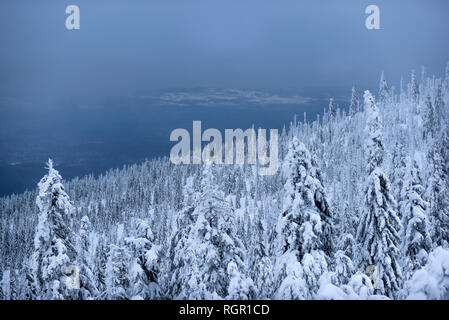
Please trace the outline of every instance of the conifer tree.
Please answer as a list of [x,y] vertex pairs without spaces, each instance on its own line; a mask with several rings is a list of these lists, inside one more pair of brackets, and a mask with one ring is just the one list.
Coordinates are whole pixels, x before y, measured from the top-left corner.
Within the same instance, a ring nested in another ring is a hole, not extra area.
[[94,270],[95,280],[95,285],[98,290],[99,294],[99,298],[106,298],[106,268],[108,257],[107,250],[102,237],[98,244],[95,257],[96,257],[95,262]]
[[423,139],[429,138],[433,138],[435,133],[436,127],[436,116],[434,107],[432,103],[431,98],[430,96],[427,96],[425,103],[424,124]]
[[337,115],[337,111],[334,103],[334,99],[332,97],[329,102],[329,115],[331,119],[335,119],[336,115]]
[[404,238],[405,272],[405,277],[408,279],[413,272],[425,265],[429,253],[431,248],[431,240],[429,235],[426,211],[428,204],[423,199],[424,188],[420,173],[420,169],[417,162],[413,160],[413,165],[409,164],[406,179],[402,192],[402,200],[400,204],[400,208],[403,218],[404,234]]
[[367,115],[366,130],[368,137],[366,148],[368,159],[367,171],[368,177],[365,192],[365,204],[357,234],[357,240],[360,245],[361,253],[360,266],[363,270],[372,265],[379,269],[379,293],[393,297],[401,285],[402,273],[399,263],[400,223],[396,210],[396,203],[391,189],[389,180],[381,168],[385,153],[382,138],[382,121],[377,107],[372,96],[369,91],[365,91],[364,98]]
[[[178,287],[190,286],[188,296],[181,290],[177,298],[206,299],[224,298],[228,296],[229,283],[228,266],[232,262],[237,269],[231,268],[234,280],[238,282],[242,281],[249,284],[253,282],[244,273],[246,269],[244,258],[245,254],[243,245],[240,239],[236,237],[237,228],[235,218],[229,203],[225,201],[223,192],[218,188],[216,167],[212,165],[205,165],[202,172],[201,183],[197,204],[194,205],[194,211],[188,210],[183,214],[192,215],[193,223],[186,239],[178,243],[178,249],[184,247],[190,263],[186,271],[186,275],[178,278],[179,283],[174,285]],[[250,298],[254,295],[252,289],[251,294],[245,298]],[[242,277],[238,281],[235,276]],[[178,263],[184,263],[178,259]],[[179,233],[178,237],[183,236]]]
[[[394,191],[395,198],[400,204],[402,200],[402,192],[404,184],[404,180],[407,172],[407,158],[404,143],[400,137],[399,140],[395,145],[393,152],[392,161],[393,167],[392,180],[391,184]],[[402,219],[402,213],[399,209],[398,214],[399,219]]]
[[194,246],[192,242],[192,237],[194,237],[193,230],[196,220],[197,215],[195,210],[198,205],[200,196],[195,190],[193,177],[189,177],[186,182],[183,191],[184,196],[183,201],[183,208],[177,213],[176,222],[176,228],[170,241],[169,258],[169,271],[170,275],[168,281],[168,296],[175,299],[188,299],[190,293],[198,288],[190,286],[196,286],[199,280],[191,267],[195,260]]
[[351,99],[350,108],[350,115],[353,116],[357,113],[359,112],[359,103],[357,95],[355,88],[356,87],[352,87]]
[[131,298],[130,293],[131,282],[129,269],[131,257],[127,248],[119,245],[111,244],[109,247],[108,257],[106,265],[105,276],[106,291],[108,300],[127,300]]
[[379,102],[383,104],[386,103],[389,97],[389,88],[384,75],[384,72],[382,72],[380,81],[379,86]]
[[419,101],[419,94],[420,96],[419,85],[416,76],[415,70],[412,70],[411,77],[411,96],[412,100],[416,105]]
[[449,91],[449,61],[446,66],[445,74],[445,78],[444,82],[445,80],[446,91]]
[[355,272],[355,267],[353,262],[349,256],[342,250],[338,250],[335,254],[335,270],[336,284],[339,285],[343,285],[348,283]]
[[428,158],[431,165],[431,174],[428,182],[427,191],[429,202],[429,211],[431,226],[431,235],[433,246],[438,246],[449,247],[449,189],[447,185],[448,175],[445,167],[445,163],[441,156],[440,152],[436,146],[435,146],[429,151]]
[[38,299],[72,299],[75,292],[66,286],[67,277],[66,273],[72,262],[76,260],[76,251],[74,245],[74,235],[70,227],[70,221],[73,209],[72,204],[61,182],[62,179],[58,172],[53,166],[53,162],[50,158],[47,163],[48,173],[42,178],[38,184],[39,191],[36,201],[39,211],[39,219],[34,240],[34,251],[32,259],[33,287]]
[[257,236],[253,245],[253,250],[251,264],[251,277],[253,280],[258,293],[258,298],[267,299],[272,297],[274,282],[273,265],[270,254],[266,223],[262,218],[260,212],[259,212],[254,232]]
[[95,277],[91,269],[89,256],[91,251],[90,240],[89,238],[91,229],[91,224],[88,216],[83,216],[81,220],[81,224],[79,234],[77,253],[78,258],[76,264],[79,269],[80,283],[79,295],[79,299],[84,300],[90,300],[98,298],[99,294],[96,284]]
[[229,283],[227,291],[227,299],[232,300],[244,300],[253,299],[256,293],[253,282],[250,278],[248,278],[243,275],[234,261],[230,261],[227,268],[227,271],[229,279]]
[[1,278],[0,287],[0,300],[10,300],[11,298],[11,277],[10,270],[8,269],[4,270]]
[[160,298],[159,273],[158,261],[159,257],[158,247],[154,243],[154,235],[149,225],[143,220],[137,218],[136,225],[136,237],[125,237],[125,242],[129,249],[132,255],[130,270],[131,291],[130,295],[132,299],[143,299],[147,300]]
[[[304,145],[297,138],[293,137],[285,160],[284,173],[288,177],[284,186],[285,196],[283,213],[276,228],[277,236],[277,270],[279,279],[277,280],[278,290],[277,295],[284,298],[297,299],[311,297],[318,289],[319,277],[327,270],[329,257],[332,253],[333,230],[332,225],[332,216],[322,181],[321,174],[314,159]],[[307,289],[303,290],[305,284]],[[295,263],[295,258],[299,264]]]
[[435,127],[435,132],[443,125],[445,125],[444,121],[446,113],[445,112],[445,105],[443,95],[442,85],[441,82],[438,82],[436,96],[435,94],[434,107],[434,115],[435,123],[436,129]]
[[[0,300],[5,300],[4,297],[3,288],[1,287],[3,287],[0,283]],[[3,279],[3,272],[0,268],[0,279]]]

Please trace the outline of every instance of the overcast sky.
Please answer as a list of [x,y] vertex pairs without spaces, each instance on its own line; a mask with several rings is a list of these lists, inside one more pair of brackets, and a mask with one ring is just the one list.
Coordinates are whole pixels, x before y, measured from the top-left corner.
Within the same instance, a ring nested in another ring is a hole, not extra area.
[[[334,86],[371,85],[377,83],[381,69],[385,70],[388,80],[397,84],[401,74],[408,76],[409,69],[427,66],[428,72],[440,75],[449,57],[449,0],[404,0],[277,0],[172,0],[168,1],[90,0],[0,0],[0,98],[4,100],[9,98],[54,100],[73,97],[79,98],[128,96],[154,88],[178,88],[201,87],[243,88],[323,87]],[[65,7],[71,4],[79,5],[81,13],[81,29],[76,31],[65,30]],[[381,12],[381,30],[366,30],[365,25],[365,7],[370,4],[379,5]]]

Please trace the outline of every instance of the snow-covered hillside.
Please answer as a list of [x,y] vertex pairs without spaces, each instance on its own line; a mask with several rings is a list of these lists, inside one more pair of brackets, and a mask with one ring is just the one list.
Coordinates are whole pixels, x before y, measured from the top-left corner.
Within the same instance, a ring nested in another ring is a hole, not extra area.
[[0,198],[0,298],[7,299],[389,299],[449,299],[449,67],[449,63],[443,79],[422,75],[419,82],[414,72],[396,88],[388,84],[382,74],[378,94],[354,87],[347,114],[332,102],[324,115],[313,122],[292,122],[279,137],[280,170],[274,176],[260,176],[255,165],[173,165],[166,157],[110,171],[99,177],[88,176],[64,182],[52,163],[48,163],[48,174],[40,181],[37,191]]

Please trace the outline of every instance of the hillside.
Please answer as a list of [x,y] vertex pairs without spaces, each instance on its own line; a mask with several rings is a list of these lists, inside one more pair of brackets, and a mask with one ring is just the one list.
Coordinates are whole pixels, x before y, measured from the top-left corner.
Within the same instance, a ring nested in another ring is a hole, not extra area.
[[[443,79],[423,75],[419,81],[413,71],[409,80],[393,87],[382,76],[377,94],[353,89],[348,113],[333,105],[313,122],[292,121],[281,134],[279,140],[280,169],[274,176],[259,176],[257,166],[247,165],[174,165],[165,157],[107,172],[99,177],[88,176],[64,182],[52,165],[36,191],[0,198],[0,269],[2,284],[0,295],[3,299],[264,299],[351,299],[390,298],[449,299],[449,63]],[[75,265],[75,275],[79,273],[81,290],[70,290],[65,284],[65,269]]]

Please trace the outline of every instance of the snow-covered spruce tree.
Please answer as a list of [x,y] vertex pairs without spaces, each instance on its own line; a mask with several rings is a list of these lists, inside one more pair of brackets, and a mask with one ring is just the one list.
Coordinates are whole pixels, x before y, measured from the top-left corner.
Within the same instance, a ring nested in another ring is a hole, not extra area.
[[389,180],[381,168],[384,156],[384,146],[382,140],[382,121],[377,107],[372,96],[369,91],[365,91],[364,97],[365,109],[367,113],[366,131],[368,135],[366,150],[368,161],[367,169],[368,177],[365,192],[365,201],[360,223],[357,233],[357,240],[360,245],[360,266],[363,270],[373,264],[379,271],[379,286],[377,292],[393,298],[401,285],[402,274],[399,262],[400,253],[399,249],[400,243],[400,222],[396,210],[396,203],[391,189]]
[[437,91],[435,96],[434,105],[434,109],[435,115],[434,113],[435,123],[436,127],[434,131],[435,132],[442,126],[440,125],[444,125],[444,121],[446,113],[445,112],[445,105],[443,95],[443,88],[441,83],[439,80],[437,87]]
[[334,284],[332,272],[325,274],[320,280],[320,288],[315,298],[322,300],[365,300],[369,299],[382,300],[387,300],[387,296],[377,295],[373,295],[373,287],[371,283],[371,280],[365,273],[357,272],[351,277],[347,283],[339,286]]
[[254,298],[256,293],[253,283],[250,279],[245,277],[234,261],[230,261],[227,267],[227,272],[229,280],[229,284],[227,289],[227,293],[226,299],[233,300],[246,300],[252,298]]
[[[196,200],[191,204],[191,208],[181,212],[177,219],[191,220],[192,226],[177,234],[172,242],[175,246],[174,252],[179,251],[174,263],[183,268],[183,272],[172,276],[171,284],[180,289],[175,289],[173,298],[184,299],[217,299],[229,297],[230,279],[228,275],[228,267],[231,263],[235,264],[231,267],[233,278],[233,284],[245,282],[250,289],[247,296],[240,296],[241,299],[249,299],[254,297],[254,292],[252,280],[246,277],[244,273],[246,269],[244,258],[245,254],[242,242],[236,236],[236,222],[231,206],[224,199],[224,194],[219,188],[216,177],[217,173],[215,165],[205,165],[202,172],[200,191]],[[185,257],[180,257],[181,253]]]
[[[419,102],[419,98],[420,94],[418,80],[417,82],[416,74],[415,70],[412,70],[411,76],[410,91],[412,101],[416,104]],[[414,110],[417,111],[417,109]]]
[[104,243],[104,239],[102,236],[99,241],[95,254],[95,264],[93,269],[95,277],[95,285],[99,292],[99,299],[102,299],[106,297],[106,268],[108,257],[107,249]]
[[[439,150],[440,150],[441,157],[443,161],[443,167],[444,173],[446,177],[446,183],[447,191],[449,191],[449,117],[448,119],[447,117],[446,122],[444,129],[440,132],[440,137],[442,138],[439,138],[440,144]],[[447,207],[449,207],[449,200],[447,203]]]
[[255,237],[255,241],[253,245],[252,259],[250,265],[251,270],[250,274],[252,279],[254,280],[254,284],[257,290],[259,300],[260,299],[268,299],[272,297],[274,284],[273,263],[270,254],[269,249],[267,229],[265,221],[263,220],[261,212],[259,212],[257,218],[253,231],[254,232],[253,237]]
[[404,231],[403,243],[404,257],[404,264],[405,278],[409,279],[412,273],[426,264],[429,252],[431,248],[431,241],[428,230],[428,225],[426,213],[426,209],[428,205],[423,199],[424,188],[420,173],[420,169],[417,162],[413,160],[413,165],[409,164],[407,172],[406,180],[403,187],[402,194],[402,200],[400,204],[400,211],[402,212]]
[[445,74],[445,78],[444,81],[446,87],[446,91],[449,91],[449,61],[446,66]]
[[390,95],[390,91],[384,75],[384,72],[382,71],[381,77],[379,85],[379,102],[383,104],[385,104],[388,100]]
[[0,287],[0,299],[3,300],[10,300],[11,298],[11,277],[10,270],[8,269],[4,270],[1,278]]
[[343,251],[343,253],[347,256],[352,260],[353,260],[355,255],[357,254],[356,249],[356,243],[353,235],[348,233],[342,235],[341,239],[339,239],[339,250]]
[[36,286],[34,285],[35,281],[32,268],[31,269],[32,264],[31,262],[33,258],[34,257],[30,256],[25,261],[23,269],[23,274],[24,280],[23,287],[23,291],[20,292],[20,295],[21,299],[27,300],[31,300],[36,297],[37,297]]
[[353,262],[349,256],[342,250],[338,250],[334,255],[335,259],[335,281],[337,285],[343,285],[348,283],[355,272],[355,267]]
[[106,291],[106,298],[109,300],[126,300],[130,298],[130,290],[131,284],[129,267],[131,258],[129,252],[126,247],[113,244],[109,245],[108,259],[106,265],[105,275]]
[[23,272],[27,269],[23,266],[22,265],[20,269],[11,270],[11,300],[23,300],[27,299],[26,293],[28,284],[26,276],[26,272]]
[[19,296],[22,289],[21,286],[25,283],[23,283],[24,278],[18,271],[17,269],[11,269],[10,272],[9,280],[10,288],[10,299],[13,300],[17,300],[21,298]]
[[433,138],[435,133],[436,128],[437,130],[436,119],[435,115],[436,116],[433,104],[432,105],[431,97],[427,96],[425,103],[424,120],[424,124],[423,137],[424,139],[429,138]]
[[70,222],[73,208],[69,198],[61,182],[62,179],[57,170],[54,169],[52,160],[50,158],[47,164],[48,172],[38,183],[38,192],[36,203],[39,209],[39,216],[34,241],[34,252],[31,261],[31,267],[33,275],[33,292],[36,294],[35,299],[73,299],[76,295],[76,290],[67,288],[66,284],[68,268],[76,259],[76,251],[74,245],[74,235],[70,227]]
[[90,266],[90,259],[89,257],[91,252],[90,239],[91,224],[88,216],[82,216],[77,246],[77,260],[75,264],[79,269],[80,287],[79,294],[78,298],[82,300],[90,300],[99,298],[99,294],[98,290],[96,286],[96,280],[94,275]]
[[[5,300],[4,298],[3,287],[0,282],[0,300]],[[3,272],[0,268],[0,279],[3,279]]]
[[194,273],[192,266],[195,258],[194,246],[192,243],[192,229],[196,221],[196,214],[195,210],[198,205],[200,195],[195,190],[193,177],[188,177],[183,190],[183,208],[177,213],[176,222],[176,228],[171,238],[169,253],[169,278],[167,282],[167,295],[173,299],[188,299],[190,293],[198,289],[195,287],[191,288],[191,285],[195,286],[201,280],[196,278],[198,275]]
[[332,97],[329,102],[329,115],[331,119],[335,119],[335,118],[337,114],[337,110],[334,103],[334,99]]
[[419,300],[449,300],[449,250],[441,247],[436,247],[429,255],[428,263],[422,268],[416,271],[408,281],[404,285],[404,294],[406,299]]
[[357,113],[359,112],[359,102],[355,88],[356,87],[352,87],[351,100],[349,111],[351,116],[353,116]]
[[[392,166],[393,164],[392,173],[392,179],[391,184],[394,192],[395,198],[399,203],[402,201],[402,197],[401,193],[403,188],[404,182],[405,177],[407,172],[407,157],[404,143],[402,135],[397,143],[395,144],[392,157]],[[402,213],[399,209],[398,214],[399,219],[402,219]]]
[[343,233],[339,240],[338,247],[340,249],[336,251],[334,255],[334,270],[330,272],[328,279],[335,285],[340,286],[346,284],[350,281],[350,279],[354,274],[356,269],[353,260],[354,254],[356,254],[355,248],[356,246],[354,238],[352,234],[348,233]]
[[200,201],[194,213],[197,216],[196,223],[192,232],[195,240],[192,244],[196,246],[195,253],[195,260],[198,265],[198,269],[204,283],[209,296],[227,297],[230,293],[230,280],[227,272],[230,263],[234,263],[233,275],[234,281],[245,282],[247,287],[251,289],[246,297],[241,296],[241,299],[249,299],[254,298],[255,293],[252,280],[245,275],[246,266],[244,261],[246,254],[242,242],[236,235],[236,222],[234,213],[228,202],[225,201],[223,192],[219,189],[217,181],[217,168],[213,165],[205,165],[202,173]]
[[428,153],[428,158],[431,165],[430,169],[431,173],[428,183],[427,190],[428,199],[430,204],[429,210],[431,227],[431,235],[433,247],[440,246],[447,248],[449,247],[449,189],[447,183],[449,177],[445,168],[445,163],[440,154],[440,152],[435,145]]
[[284,170],[287,180],[284,186],[285,195],[283,212],[277,225],[276,230],[277,240],[276,265],[277,287],[276,298],[283,299],[293,299],[312,298],[318,289],[318,282],[321,275],[327,271],[329,258],[332,254],[333,229],[332,224],[332,218],[328,202],[322,182],[321,174],[314,159],[304,145],[294,136],[290,142],[289,151],[284,162]]
[[153,300],[160,297],[159,275],[158,260],[159,255],[158,248],[154,243],[154,237],[150,226],[143,220],[137,218],[136,225],[136,237],[125,237],[125,244],[129,247],[132,254],[130,270],[130,295],[131,299],[138,299]]

